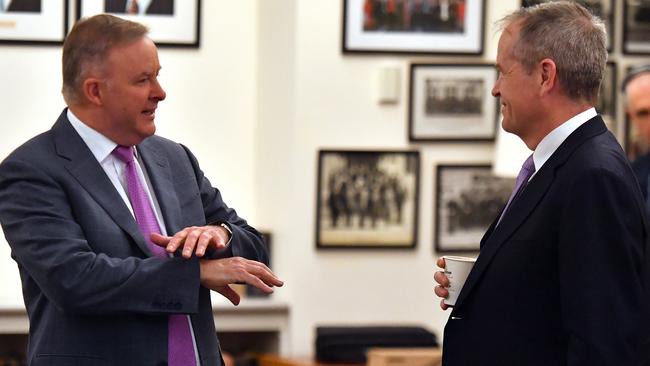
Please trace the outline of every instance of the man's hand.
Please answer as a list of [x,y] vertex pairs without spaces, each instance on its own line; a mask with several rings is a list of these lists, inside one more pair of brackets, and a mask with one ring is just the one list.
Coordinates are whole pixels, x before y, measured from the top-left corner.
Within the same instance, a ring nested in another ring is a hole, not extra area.
[[[444,303],[444,299],[448,297],[449,293],[447,289],[450,284],[448,279],[443,271],[437,271],[436,271],[434,275],[434,280],[439,284],[434,289],[435,294],[439,297],[443,298],[440,302],[440,307],[444,310],[446,310],[450,307]],[[437,266],[443,269],[446,267],[445,261],[443,257],[439,257],[437,261]]]
[[216,226],[208,225],[209,226],[192,227],[188,227],[178,232],[171,237],[153,233],[150,239],[155,244],[166,248],[167,252],[172,253],[176,251],[182,244],[182,256],[189,259],[193,253],[198,257],[202,257],[208,248],[220,249],[225,248],[230,238],[230,233],[224,228],[220,226]]
[[239,257],[232,258],[218,259],[214,260],[204,259],[200,259],[200,277],[201,285],[211,289],[220,293],[235,305],[239,305],[240,299],[238,294],[227,285],[241,282],[253,286],[268,294],[273,293],[273,287],[281,287],[283,283],[267,266],[259,262]]

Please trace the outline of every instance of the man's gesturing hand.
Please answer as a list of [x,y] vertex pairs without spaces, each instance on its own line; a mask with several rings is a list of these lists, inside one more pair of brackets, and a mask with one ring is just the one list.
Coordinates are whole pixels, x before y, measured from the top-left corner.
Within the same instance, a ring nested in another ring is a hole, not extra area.
[[182,256],[185,258],[190,258],[194,252],[198,257],[202,257],[205,253],[208,247],[219,249],[225,248],[229,240],[230,236],[229,232],[221,226],[216,226],[209,225],[197,227],[195,226],[185,228],[176,233],[172,237],[155,234],[151,234],[151,241],[155,244],[166,248],[167,252],[172,253],[176,251],[182,244]]
[[273,287],[281,287],[283,283],[267,266],[259,262],[239,257],[212,260],[204,259],[200,259],[200,277],[201,283],[204,287],[209,288],[222,294],[235,305],[239,305],[240,299],[238,294],[228,286],[229,284],[244,283],[251,285],[259,289],[265,293],[273,293]]

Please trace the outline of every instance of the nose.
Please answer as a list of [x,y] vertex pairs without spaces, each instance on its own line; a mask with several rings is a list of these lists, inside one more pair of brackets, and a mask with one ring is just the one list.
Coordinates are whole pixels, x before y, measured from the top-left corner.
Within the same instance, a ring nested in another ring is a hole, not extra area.
[[494,97],[498,97],[500,96],[499,85],[499,80],[497,80],[494,85],[491,91],[492,96]]
[[152,98],[158,100],[156,101],[161,101],[165,99],[166,97],[166,93],[162,87],[157,79],[154,79],[151,95]]

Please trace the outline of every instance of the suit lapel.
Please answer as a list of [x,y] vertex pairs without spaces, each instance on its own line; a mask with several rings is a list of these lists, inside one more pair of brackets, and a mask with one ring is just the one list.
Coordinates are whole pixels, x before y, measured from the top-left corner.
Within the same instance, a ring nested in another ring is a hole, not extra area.
[[56,150],[59,156],[67,160],[65,167],[69,172],[80,184],[106,211],[113,221],[123,229],[135,242],[140,249],[150,257],[151,253],[135,221],[128,208],[100,165],[84,142],[71,125],[66,116],[66,108],[52,128]]
[[150,139],[147,139],[138,146],[138,151],[141,155],[146,170],[154,190],[157,201],[160,206],[168,235],[172,235],[181,229],[181,216],[180,205],[174,187],[172,176],[172,172],[166,157],[155,147]]
[[481,252],[460,294],[455,306],[456,310],[468,296],[481,277],[500,248],[528,218],[540,202],[554,181],[557,168],[563,165],[577,147],[590,138],[607,130],[601,118],[597,116],[586,122],[572,133],[556,150],[532,179],[520,196],[511,205],[497,227],[494,221],[481,241]]

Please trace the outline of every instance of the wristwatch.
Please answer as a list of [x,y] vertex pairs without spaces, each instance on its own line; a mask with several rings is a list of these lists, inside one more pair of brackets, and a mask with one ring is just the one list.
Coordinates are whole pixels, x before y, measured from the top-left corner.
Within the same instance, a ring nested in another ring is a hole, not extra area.
[[228,241],[226,245],[228,245],[229,244],[231,239],[233,235],[232,230],[229,226],[228,224],[221,222],[223,223],[219,223],[218,225],[223,228],[228,232],[229,236]]

